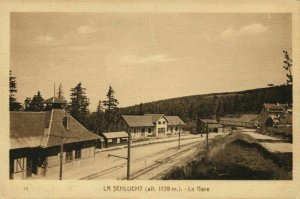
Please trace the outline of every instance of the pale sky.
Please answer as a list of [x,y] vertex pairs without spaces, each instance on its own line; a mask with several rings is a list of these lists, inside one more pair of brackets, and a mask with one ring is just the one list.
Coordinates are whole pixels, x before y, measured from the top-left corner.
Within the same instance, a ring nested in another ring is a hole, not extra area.
[[66,99],[69,100],[70,89],[81,81],[91,103],[90,110],[95,111],[98,100],[104,100],[109,86],[114,88],[121,107],[163,99],[184,96],[218,92],[236,91],[261,87],[266,87],[268,83],[281,84],[286,82],[285,72],[282,67],[283,57],[282,50],[287,50],[291,53],[292,41],[291,14],[235,14],[191,13],[12,13],[11,18],[11,67],[13,75],[17,77],[18,101],[23,102],[26,97],[32,97],[39,89],[45,100],[53,96],[53,85],[61,83],[64,89]]

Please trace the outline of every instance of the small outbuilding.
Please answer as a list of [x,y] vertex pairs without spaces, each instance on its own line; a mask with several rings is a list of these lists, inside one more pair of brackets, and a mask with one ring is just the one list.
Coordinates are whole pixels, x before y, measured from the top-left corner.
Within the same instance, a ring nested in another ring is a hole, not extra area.
[[222,132],[223,128],[224,127],[220,124],[214,119],[200,119],[199,121],[198,128],[200,132],[198,133],[213,132],[217,132],[215,133]]
[[126,144],[128,141],[128,133],[124,131],[121,131],[117,132],[110,132],[102,133],[102,135],[105,141],[105,147],[109,147],[117,145]]

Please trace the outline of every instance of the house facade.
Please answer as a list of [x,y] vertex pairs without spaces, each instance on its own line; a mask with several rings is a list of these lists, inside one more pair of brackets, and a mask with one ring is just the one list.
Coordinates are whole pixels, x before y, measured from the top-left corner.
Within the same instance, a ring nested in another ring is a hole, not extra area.
[[163,137],[165,136],[174,134],[179,132],[185,123],[177,116],[166,116],[162,114],[147,114],[143,115],[122,115],[121,119],[118,121],[117,126],[118,130],[121,131],[123,130],[131,133],[132,139],[142,139],[148,137]]
[[263,130],[264,129],[269,126],[269,127],[272,126],[276,127],[284,125],[288,126],[292,126],[292,105],[290,104],[278,104],[280,103],[273,104],[265,103],[260,113],[260,126]]
[[177,133],[182,132],[182,126],[186,125],[185,124],[178,116],[165,116],[165,117],[167,120],[167,135],[179,134]]
[[214,119],[200,119],[198,124],[199,126],[197,128],[199,132],[199,133],[214,132],[219,133],[217,132],[222,132],[223,130],[223,126],[220,124]]
[[97,135],[90,132],[75,119],[59,106],[60,102],[53,104],[52,109],[44,112],[30,112],[14,111],[10,112],[10,149],[9,153],[10,165],[10,179],[23,179],[34,176],[45,176],[59,173],[61,145],[63,142],[63,170],[66,171],[73,168],[85,166],[94,162],[95,152],[95,145],[99,140],[103,139]]

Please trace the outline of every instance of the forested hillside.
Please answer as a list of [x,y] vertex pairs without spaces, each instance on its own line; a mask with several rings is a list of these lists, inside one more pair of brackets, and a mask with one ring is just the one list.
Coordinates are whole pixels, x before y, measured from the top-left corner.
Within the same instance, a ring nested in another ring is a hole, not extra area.
[[189,96],[163,100],[141,104],[123,108],[120,109],[120,114],[126,114],[131,115],[149,113],[162,113],[168,115],[178,115],[185,121],[196,120],[197,115],[202,118],[215,116],[220,117],[229,114],[254,113],[259,113],[264,102],[265,103],[292,103],[292,85],[281,85],[283,86],[278,86],[248,90],[238,92],[216,93],[210,94]]

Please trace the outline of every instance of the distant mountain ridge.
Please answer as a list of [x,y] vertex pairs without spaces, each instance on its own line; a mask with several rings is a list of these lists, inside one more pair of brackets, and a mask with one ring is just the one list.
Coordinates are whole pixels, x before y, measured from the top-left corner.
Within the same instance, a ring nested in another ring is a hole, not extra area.
[[277,86],[262,88],[233,92],[214,93],[198,95],[186,96],[143,103],[137,105],[120,108],[120,113],[122,114],[135,115],[147,113],[162,113],[168,115],[179,115],[184,121],[194,120],[198,117],[210,117],[215,116],[219,117],[228,114],[253,113],[259,113],[264,102],[265,103],[292,103],[292,85],[280,85],[282,86]]

